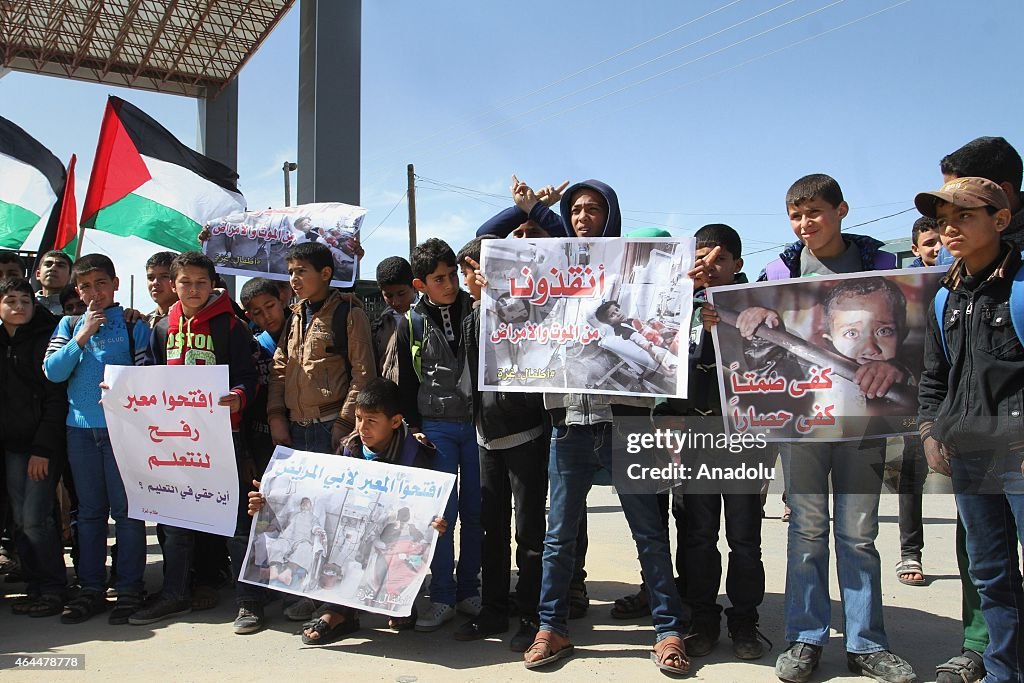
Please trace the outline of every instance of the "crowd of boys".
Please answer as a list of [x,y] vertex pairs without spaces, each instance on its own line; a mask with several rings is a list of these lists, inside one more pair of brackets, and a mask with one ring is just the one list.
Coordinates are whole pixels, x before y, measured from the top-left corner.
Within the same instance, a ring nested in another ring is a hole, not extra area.
[[[452,634],[459,641],[507,634],[513,612],[520,621],[508,644],[532,670],[572,655],[568,621],[585,613],[586,497],[599,469],[609,469],[616,417],[721,416],[711,329],[720,319],[703,295],[705,287],[745,282],[740,234],[728,225],[712,224],[697,231],[688,398],[657,401],[629,395],[482,392],[477,389],[482,287],[481,246],[484,239],[566,237],[609,238],[622,235],[617,193],[597,180],[534,190],[513,176],[513,207],[488,220],[458,253],[437,237],[380,262],[375,275],[387,308],[371,322],[357,296],[330,288],[336,263],[326,245],[304,242],[287,253],[288,285],[256,277],[244,284],[237,305],[219,285],[213,261],[198,252],[158,252],[147,263],[148,290],[156,308],[146,316],[118,305],[116,266],[102,253],[72,259],[57,250],[42,255],[35,268],[36,292],[17,253],[0,251],[0,444],[3,448],[7,521],[26,591],[10,602],[12,613],[76,624],[107,612],[110,624],[151,624],[209,606],[219,578],[238,577],[253,515],[265,505],[258,481],[277,445],[438,470],[459,477],[443,514],[431,524],[440,536],[432,560],[428,607],[388,623],[395,630],[435,631],[460,613],[468,617]],[[916,197],[912,266],[949,265],[940,294],[930,307],[919,396],[920,437],[906,438],[900,473],[901,582],[924,586],[921,496],[928,469],[951,477],[958,512],[957,555],[961,571],[964,637],[961,652],[935,669],[938,681],[1024,681],[1023,590],[1018,548],[1024,526],[1024,350],[1015,321],[1024,314],[1020,251],[1024,243],[1021,157],[1003,138],[978,138],[941,160],[944,186]],[[833,532],[849,670],[891,683],[917,680],[908,662],[891,651],[885,628],[877,536],[884,440],[784,444],[780,447],[789,511],[784,640],[788,643],[774,665],[780,681],[810,681],[830,637],[829,532]],[[131,516],[100,404],[104,369],[106,365],[227,365],[231,389],[218,402],[229,409],[242,496],[234,536],[226,539],[159,524],[164,585],[152,596],[145,587],[146,528]],[[661,671],[682,675],[720,641],[722,559],[716,547],[723,517],[730,552],[726,575],[726,625],[737,658],[759,659],[771,644],[757,628],[765,586],[760,534],[763,501],[757,493],[713,494],[676,491],[670,494],[619,493],[642,571],[640,592],[615,602],[613,618],[651,617],[656,635],[651,657]],[[896,260],[873,238],[841,231],[849,209],[836,179],[817,173],[795,181],[784,200],[796,240],[766,266],[758,281],[892,269]],[[360,629],[359,612],[349,607],[291,599],[283,612],[303,624],[302,643],[325,645]],[[864,395],[879,396],[907,377],[878,350],[887,342],[871,339],[874,350],[846,353],[859,363],[856,382]],[[235,633],[256,633],[266,624],[265,606],[281,595],[237,580]],[[777,312],[749,307],[736,322],[741,335],[753,340],[759,328],[781,326]],[[68,518],[75,580],[70,586],[62,553]],[[113,563],[108,573],[108,519],[114,519]],[[670,509],[676,522],[676,557],[670,553]],[[518,580],[510,594],[513,536]],[[459,523],[458,550],[448,529]]]

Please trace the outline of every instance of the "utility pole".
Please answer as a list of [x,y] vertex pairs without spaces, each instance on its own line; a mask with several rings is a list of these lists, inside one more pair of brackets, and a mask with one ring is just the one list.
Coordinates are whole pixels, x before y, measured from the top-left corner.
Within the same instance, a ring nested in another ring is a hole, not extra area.
[[290,206],[290,172],[297,170],[297,163],[285,161],[282,168],[284,175],[284,206],[286,207]]
[[407,169],[407,186],[408,208],[409,234],[410,256],[417,245],[416,226],[415,187],[415,173],[413,164],[408,164]]

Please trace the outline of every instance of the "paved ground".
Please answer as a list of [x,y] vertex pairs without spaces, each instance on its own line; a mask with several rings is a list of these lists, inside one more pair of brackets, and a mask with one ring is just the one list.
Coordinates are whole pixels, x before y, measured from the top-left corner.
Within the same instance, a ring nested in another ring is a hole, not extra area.
[[[451,634],[461,619],[432,634],[389,632],[383,619],[372,615],[363,620],[364,630],[356,636],[323,648],[302,647],[295,625],[281,617],[279,602],[269,607],[270,626],[263,632],[247,636],[233,635],[230,625],[235,613],[229,590],[224,592],[219,608],[147,627],[132,626],[110,627],[102,617],[77,626],[61,625],[57,618],[39,620],[13,616],[6,604],[0,604],[0,653],[85,654],[85,672],[48,673],[2,672],[5,680],[174,681],[259,681],[320,680],[424,682],[584,680],[593,681],[662,680],[648,656],[654,633],[648,621],[622,622],[609,618],[610,601],[634,590],[639,575],[634,549],[612,488],[596,487],[589,498],[590,548],[587,562],[591,608],[586,618],[571,623],[576,656],[551,670],[530,673],[522,667],[521,658],[498,639],[467,643],[454,642]],[[930,583],[926,588],[899,585],[892,570],[899,557],[896,496],[885,495],[881,504],[881,528],[878,544],[882,557],[886,623],[892,647],[911,661],[922,680],[934,680],[934,667],[958,649],[960,641],[960,590],[954,551],[954,505],[950,495],[925,496],[926,537],[925,564]],[[762,536],[767,575],[767,593],[761,612],[761,629],[775,644],[775,649],[758,663],[734,661],[728,640],[708,657],[694,660],[692,679],[707,681],[776,681],[771,669],[782,644],[782,618],[785,575],[786,525],[778,519],[783,507],[778,494],[771,495]],[[835,575],[833,571],[833,635],[815,680],[863,680],[847,672],[842,643],[842,622]],[[159,588],[159,557],[151,554],[147,583],[151,590]],[[154,535],[150,537],[150,553],[157,551]]]

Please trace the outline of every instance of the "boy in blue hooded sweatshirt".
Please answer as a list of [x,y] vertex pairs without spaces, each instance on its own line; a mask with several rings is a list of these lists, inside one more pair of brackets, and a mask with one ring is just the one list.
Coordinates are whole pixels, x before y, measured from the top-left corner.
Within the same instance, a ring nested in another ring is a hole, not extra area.
[[142,364],[151,331],[144,320],[127,325],[122,307],[113,300],[119,284],[112,261],[103,254],[88,254],[74,263],[72,270],[79,295],[89,308],[84,316],[67,316],[61,319],[47,349],[43,367],[47,378],[54,382],[68,382],[69,411],[67,416],[68,456],[79,501],[78,524],[80,550],[78,570],[83,592],[68,604],[61,618],[63,623],[80,623],[105,610],[107,518],[113,516],[118,550],[117,602],[108,620],[113,624],[124,624],[141,603],[146,552],[145,526],[142,520],[129,519],[126,493],[113,453],[100,400],[100,386],[106,365]]
[[[586,507],[586,496],[599,469],[612,469],[613,418],[650,416],[653,402],[649,398],[600,394],[545,394],[544,402],[553,423],[549,464],[550,507],[543,560],[543,573],[538,610],[539,632],[524,657],[525,668],[534,669],[571,655],[573,647],[568,634],[567,618],[578,528]],[[689,667],[682,639],[687,630],[685,610],[673,580],[672,559],[656,495],[620,494],[620,502],[634,539],[649,592],[656,639],[652,656],[658,668],[671,673],[685,673]],[[621,235],[621,219],[615,190],[603,182],[590,180],[571,186],[561,198],[560,211],[566,233],[582,238],[617,237]],[[527,214],[539,200],[530,188],[521,183],[513,189],[514,202]]]

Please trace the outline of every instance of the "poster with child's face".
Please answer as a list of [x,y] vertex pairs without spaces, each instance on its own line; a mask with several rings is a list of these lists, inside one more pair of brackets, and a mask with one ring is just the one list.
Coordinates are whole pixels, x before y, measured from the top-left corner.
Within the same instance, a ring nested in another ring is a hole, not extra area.
[[729,432],[763,434],[768,441],[836,441],[917,433],[917,384],[922,370],[927,313],[946,268],[921,268],[805,278],[710,288],[709,299],[722,320],[713,330],[723,411]]
[[482,293],[479,380],[480,390],[561,393],[588,392],[641,396],[685,396],[688,372],[688,332],[693,282],[686,275],[693,266],[693,239],[552,238],[491,240],[482,243],[482,267],[488,282]]

